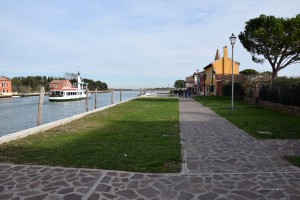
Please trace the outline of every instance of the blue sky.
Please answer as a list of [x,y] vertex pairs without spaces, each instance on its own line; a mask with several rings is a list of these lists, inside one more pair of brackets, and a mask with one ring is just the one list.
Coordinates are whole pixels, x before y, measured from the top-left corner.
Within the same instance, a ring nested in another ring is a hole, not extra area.
[[[192,75],[197,68],[201,69],[214,60],[215,53],[218,47],[222,57],[224,46],[228,46],[231,53],[229,37],[233,33],[237,35],[244,30],[245,22],[262,14],[290,18],[300,13],[300,0],[233,0],[229,1],[217,0],[112,0],[11,0],[0,0],[0,75],[5,75],[11,78],[15,76],[43,75],[61,77],[67,72],[76,73],[79,69],[83,77],[106,82],[110,88],[140,88],[172,86],[176,80]],[[251,60],[251,55],[242,46],[238,40],[235,46],[235,59],[241,63],[240,70],[252,68],[260,72],[272,70],[267,62],[263,65],[255,63]],[[279,72],[279,75],[294,76],[300,76],[300,64],[294,64]]]

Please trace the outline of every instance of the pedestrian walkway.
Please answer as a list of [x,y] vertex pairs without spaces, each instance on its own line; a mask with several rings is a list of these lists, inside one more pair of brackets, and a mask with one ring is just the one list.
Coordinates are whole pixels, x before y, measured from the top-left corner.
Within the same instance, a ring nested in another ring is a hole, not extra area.
[[[64,199],[76,200],[81,199],[85,200],[112,199],[178,199],[182,200],[189,199],[288,199],[300,199],[300,169],[289,164],[281,158],[284,152],[293,155],[299,153],[300,140],[283,140],[268,141],[257,140],[249,136],[241,130],[224,119],[191,99],[180,98],[180,120],[183,155],[184,160],[181,174],[162,174],[140,173],[100,170],[79,169],[43,166],[0,164],[0,199],[27,200],[49,199],[53,200]],[[295,149],[291,148],[288,144],[292,144]]]

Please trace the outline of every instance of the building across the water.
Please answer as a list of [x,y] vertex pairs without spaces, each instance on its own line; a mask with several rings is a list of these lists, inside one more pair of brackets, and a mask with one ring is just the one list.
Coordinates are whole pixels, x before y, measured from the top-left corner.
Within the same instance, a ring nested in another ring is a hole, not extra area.
[[0,97],[11,97],[13,95],[12,88],[12,84],[10,79],[4,76],[0,76]]
[[49,83],[50,90],[58,89],[59,91],[59,89],[70,88],[72,87],[72,83],[68,80],[54,80]]

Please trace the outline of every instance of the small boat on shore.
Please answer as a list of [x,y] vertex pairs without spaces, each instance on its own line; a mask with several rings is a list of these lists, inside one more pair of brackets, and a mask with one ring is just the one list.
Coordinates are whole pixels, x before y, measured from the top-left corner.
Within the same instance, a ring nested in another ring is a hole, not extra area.
[[54,80],[50,83],[49,100],[50,101],[68,101],[79,100],[87,98],[89,96],[88,87],[87,89],[88,83],[83,82],[80,77],[80,73],[78,71],[77,78],[77,83],[73,85],[71,83],[69,80]]

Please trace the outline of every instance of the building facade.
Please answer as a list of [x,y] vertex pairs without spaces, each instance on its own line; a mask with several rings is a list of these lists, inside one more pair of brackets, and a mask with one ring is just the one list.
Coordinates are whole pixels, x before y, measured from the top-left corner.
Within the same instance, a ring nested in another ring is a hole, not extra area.
[[194,94],[197,95],[205,95],[205,74],[203,70],[202,72],[196,71],[198,72],[194,72],[193,76],[194,82],[194,92],[195,90]]
[[190,90],[191,93],[194,93],[194,80],[192,76],[188,76],[190,77],[186,77],[185,82],[185,89],[186,87],[189,91]]
[[72,87],[72,83],[68,80],[54,80],[50,82],[49,85],[50,90],[57,89],[70,88]]
[[215,61],[209,64],[205,67],[204,66],[205,80],[205,84],[204,88],[206,96],[207,95],[219,95],[217,91],[220,91],[221,88],[217,88],[223,84],[217,83],[223,80],[219,78],[225,77],[229,77],[227,76],[232,75],[232,63],[233,61],[233,72],[234,76],[239,75],[239,67],[240,63],[232,60],[232,59],[228,57],[228,48],[225,46],[223,49],[223,57],[221,58],[218,49],[215,56]]
[[0,97],[9,97],[13,95],[12,88],[11,80],[3,76],[1,76],[0,79]]

